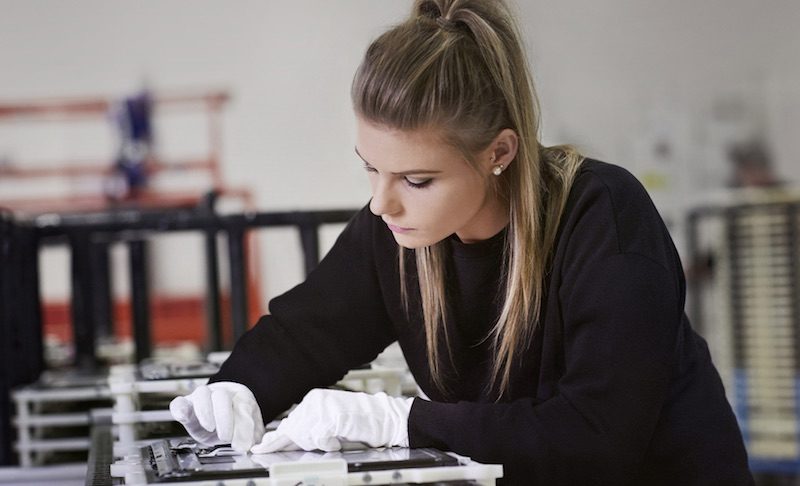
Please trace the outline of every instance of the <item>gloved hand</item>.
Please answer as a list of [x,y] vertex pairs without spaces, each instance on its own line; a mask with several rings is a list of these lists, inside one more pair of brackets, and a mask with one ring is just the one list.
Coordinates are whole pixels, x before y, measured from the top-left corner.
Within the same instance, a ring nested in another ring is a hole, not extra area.
[[184,426],[187,431],[198,443],[209,445],[228,443],[238,452],[245,452],[262,438],[265,430],[260,408],[252,392],[244,385],[232,382],[217,382],[196,388],[191,394],[173,399],[170,404],[170,411],[173,417]]
[[322,450],[327,452],[341,450],[341,441],[361,441],[372,447],[391,446],[408,447],[408,437],[407,424],[413,398],[399,398],[391,397],[382,392],[374,395],[365,393],[323,389],[314,389],[307,394],[301,402],[281,423],[275,431],[267,432],[260,443],[250,449],[255,454],[274,452],[281,450]]

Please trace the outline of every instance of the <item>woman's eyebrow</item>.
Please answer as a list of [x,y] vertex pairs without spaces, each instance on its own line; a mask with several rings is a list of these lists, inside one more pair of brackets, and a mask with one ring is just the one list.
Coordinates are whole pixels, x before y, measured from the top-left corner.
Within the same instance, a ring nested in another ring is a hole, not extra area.
[[[399,172],[391,172],[392,175],[402,176],[416,174],[438,174],[442,172],[438,170],[418,169],[414,170],[411,170]],[[373,166],[361,155],[356,147],[354,147],[355,152],[358,156],[369,168]]]

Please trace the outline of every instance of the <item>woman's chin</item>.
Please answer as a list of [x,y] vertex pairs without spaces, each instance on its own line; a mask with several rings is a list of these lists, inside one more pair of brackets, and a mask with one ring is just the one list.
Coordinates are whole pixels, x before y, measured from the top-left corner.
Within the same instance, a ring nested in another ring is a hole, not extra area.
[[410,250],[414,250],[432,245],[442,240],[431,240],[426,238],[422,238],[417,235],[394,233],[393,234],[395,241],[402,247]]

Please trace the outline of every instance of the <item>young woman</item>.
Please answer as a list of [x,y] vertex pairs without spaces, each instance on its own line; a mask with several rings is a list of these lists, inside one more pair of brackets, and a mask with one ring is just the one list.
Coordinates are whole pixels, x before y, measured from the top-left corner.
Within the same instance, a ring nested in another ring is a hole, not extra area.
[[[323,261],[305,282],[270,302],[270,311],[242,338],[210,384],[172,402],[171,412],[199,442],[232,441],[235,447],[261,453],[284,449],[337,450],[344,438],[381,446],[439,447],[483,462],[504,464],[505,484],[752,484],[741,435],[704,341],[693,331],[683,311],[685,290],[680,260],[664,225],[642,186],[622,168],[581,157],[573,148],[540,146],[537,103],[517,29],[507,7],[499,0],[418,0],[409,19],[380,36],[368,49],[352,85],[352,98],[358,122],[356,152],[364,164],[374,193],[369,205],[354,217]],[[370,361],[391,342],[398,340],[415,379],[428,398],[402,398],[320,389],[335,383],[349,370]],[[263,435],[263,424],[299,401],[298,406],[277,430]]]

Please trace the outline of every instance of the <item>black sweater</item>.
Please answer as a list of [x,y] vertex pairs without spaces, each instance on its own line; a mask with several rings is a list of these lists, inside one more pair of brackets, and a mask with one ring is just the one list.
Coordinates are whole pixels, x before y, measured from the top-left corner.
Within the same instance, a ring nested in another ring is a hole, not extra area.
[[450,394],[442,395],[430,381],[413,258],[408,260],[412,300],[408,317],[401,302],[397,265],[397,244],[388,228],[365,208],[354,217],[317,269],[303,283],[270,302],[270,312],[238,341],[232,354],[212,381],[237,381],[252,389],[267,420],[299,401],[310,388],[332,385],[351,369],[368,362],[393,341],[399,341],[413,376],[431,401],[415,399],[408,421],[411,447],[432,446],[466,455],[480,462],[504,464],[505,484],[536,484],[729,485],[752,484],[741,435],[704,340],[693,331],[684,313],[685,284],[679,257],[661,219],[643,187],[625,169],[587,159],[573,185],[562,221],[547,281],[539,327],[512,378],[510,393],[498,402],[486,388],[492,355],[488,340],[481,340],[498,315],[501,302],[500,261],[505,231],[484,242],[466,245],[451,236],[448,275],[448,325],[453,364],[445,367]]

